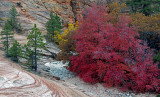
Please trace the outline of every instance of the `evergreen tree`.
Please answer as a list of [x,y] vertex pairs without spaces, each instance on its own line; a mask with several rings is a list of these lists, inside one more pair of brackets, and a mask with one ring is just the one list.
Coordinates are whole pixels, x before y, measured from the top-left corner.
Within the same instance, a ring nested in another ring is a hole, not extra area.
[[9,49],[9,45],[11,41],[13,38],[13,33],[11,32],[12,30],[12,28],[8,21],[7,21],[4,26],[1,32],[1,40],[6,51],[6,56],[9,56],[8,49]]
[[17,16],[19,16],[17,11],[15,7],[16,6],[12,6],[12,9],[11,7],[9,14],[10,12],[10,17],[9,22],[12,27],[12,29],[17,31],[19,34],[22,30],[21,25],[22,24],[18,23]]
[[59,16],[57,14],[55,15],[54,24],[54,31],[59,31],[60,32],[62,28],[62,25],[60,24],[62,24]]
[[22,54],[22,51],[21,46],[15,39],[14,42],[11,48],[9,48],[9,55],[13,61],[18,62],[18,56],[19,58]]
[[54,23],[53,20],[54,22],[54,16],[52,10],[50,13],[50,19],[48,20],[46,24],[46,28],[48,33],[47,32],[48,36],[48,37],[52,35],[52,32],[54,32],[54,25],[53,27]]
[[28,40],[27,44],[25,46],[26,50],[26,54],[25,55],[28,61],[29,65],[33,65],[31,66],[34,67],[35,71],[37,70],[37,60],[39,59],[40,49],[44,48],[45,44],[43,41],[43,37],[41,32],[39,32],[41,31],[37,28],[36,23],[33,28],[32,29],[32,30],[29,34],[27,38]]
[[24,45],[24,49],[25,51],[22,57],[26,59],[27,61],[27,63],[25,65],[29,66],[27,67],[32,67],[32,69],[34,69],[33,66],[34,68],[33,63],[34,65],[33,59],[34,61],[34,53],[32,48],[31,50],[31,48],[26,45],[28,44]]
[[10,17],[9,21],[11,26],[12,26],[12,29],[15,29],[17,26],[17,21],[18,23],[17,19],[18,13],[15,7],[16,6],[12,6],[12,9],[11,7],[9,14],[10,12]]
[[160,10],[160,3],[159,5],[160,0],[126,0],[126,4],[131,7],[131,9],[133,13],[140,12],[146,15],[146,16],[156,12],[159,12]]
[[48,33],[47,34],[48,38],[50,38],[50,40],[54,40],[55,34],[57,34],[57,32],[60,32],[62,28],[62,24],[61,26],[62,23],[59,16],[58,15],[54,15],[52,11],[51,11],[50,15],[50,19],[49,20],[46,24],[46,28]]

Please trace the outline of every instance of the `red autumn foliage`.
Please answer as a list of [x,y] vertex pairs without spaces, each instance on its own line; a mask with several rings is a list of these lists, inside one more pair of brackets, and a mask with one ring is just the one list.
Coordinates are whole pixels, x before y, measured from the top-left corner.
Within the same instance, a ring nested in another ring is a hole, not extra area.
[[93,6],[84,10],[82,15],[85,16],[81,19],[80,24],[78,32],[74,36],[76,47],[76,51],[79,55],[74,55],[70,57],[71,63],[69,70],[76,73],[86,82],[93,83],[101,82],[105,82],[106,86],[121,86],[123,90],[126,89],[130,89],[139,92],[145,92],[147,91],[160,93],[160,79],[158,79],[159,73],[158,75],[159,68],[158,70],[157,64],[153,64],[152,57],[152,53],[149,47],[144,43],[140,40],[134,37],[139,36],[137,32],[134,28],[130,27],[129,26],[130,19],[126,16],[120,16],[117,23],[112,24],[111,21],[112,17],[108,14],[104,6],[93,5]]

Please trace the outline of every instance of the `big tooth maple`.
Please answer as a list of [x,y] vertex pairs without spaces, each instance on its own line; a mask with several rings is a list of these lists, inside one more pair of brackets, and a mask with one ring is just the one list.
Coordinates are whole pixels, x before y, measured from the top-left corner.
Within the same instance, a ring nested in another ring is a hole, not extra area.
[[113,24],[111,23],[113,16],[111,17],[107,12],[105,7],[94,4],[94,5],[90,7],[85,9],[82,13],[84,17],[79,22],[79,28],[77,32],[73,37],[75,41],[77,54],[70,57],[71,63],[69,70],[75,72],[79,76],[86,82],[92,83],[103,82],[108,86],[121,86],[123,90],[126,89],[130,89],[135,91],[140,92],[152,91],[160,93],[160,79],[158,79],[159,73],[158,75],[159,68],[158,70],[157,64],[153,64],[152,56],[152,52],[150,48],[142,41],[136,38],[134,38],[139,36],[138,32],[134,28],[129,26],[130,19],[126,16],[119,16],[117,22]]

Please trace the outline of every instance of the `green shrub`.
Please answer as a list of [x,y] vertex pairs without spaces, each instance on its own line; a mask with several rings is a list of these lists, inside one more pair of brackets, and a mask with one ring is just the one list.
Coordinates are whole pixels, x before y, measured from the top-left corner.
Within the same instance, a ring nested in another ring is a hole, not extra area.
[[155,96],[158,97],[160,97],[160,95]]
[[14,42],[11,48],[9,48],[9,56],[12,58],[10,59],[16,62],[18,62],[18,56],[19,58],[22,54],[22,51],[21,46],[15,39]]

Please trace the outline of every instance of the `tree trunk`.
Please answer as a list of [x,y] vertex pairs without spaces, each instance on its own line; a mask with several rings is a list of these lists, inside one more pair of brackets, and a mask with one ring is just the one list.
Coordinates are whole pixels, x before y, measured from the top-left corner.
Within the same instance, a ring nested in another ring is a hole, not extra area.
[[36,45],[37,47],[36,38],[37,37],[36,34],[37,32],[35,30],[35,71],[37,71],[37,52],[36,49],[37,51]]
[[52,55],[42,54],[44,56],[48,56],[54,59],[58,58],[57,57],[57,54],[48,50],[47,48],[43,49],[45,50],[51,54]]
[[6,49],[7,51],[7,58],[8,56],[8,49],[9,48],[8,44],[9,46],[8,41],[9,41],[8,38],[8,30],[7,32],[7,45],[6,43],[7,47]]

